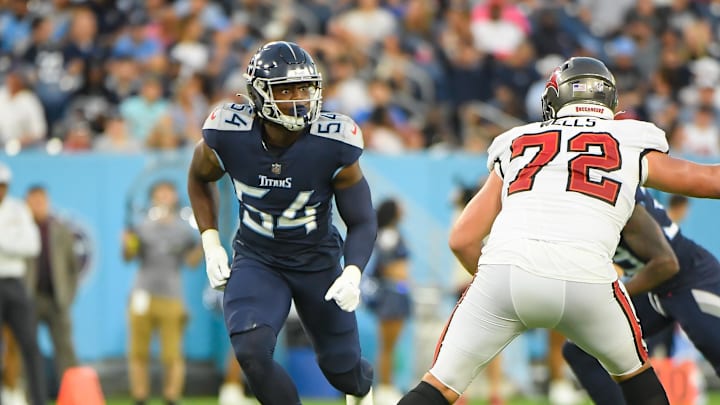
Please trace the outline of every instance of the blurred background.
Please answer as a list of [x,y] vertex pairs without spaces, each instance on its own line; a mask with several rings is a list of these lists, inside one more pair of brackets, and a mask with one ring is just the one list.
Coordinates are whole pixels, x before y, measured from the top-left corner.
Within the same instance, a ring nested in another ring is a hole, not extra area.
[[[602,59],[616,76],[620,99],[618,119],[647,119],[666,131],[672,154],[707,163],[720,159],[720,0],[705,0],[85,0],[0,0],[0,159],[14,172],[9,194],[22,198],[30,185],[43,184],[51,197],[54,213],[74,229],[75,251],[82,265],[77,295],[71,309],[73,325],[72,337],[79,362],[96,369],[106,395],[127,395],[127,306],[137,263],[122,261],[122,230],[148,216],[150,187],[158,180],[170,180],[180,191],[180,216],[192,223],[185,188],[187,164],[207,113],[220,102],[244,102],[236,93],[245,93],[244,66],[260,45],[271,40],[293,40],[312,53],[324,78],[324,109],[348,114],[362,127],[366,151],[361,161],[376,203],[389,197],[402,203],[403,218],[399,226],[407,246],[413,311],[394,351],[393,386],[407,391],[429,366],[435,342],[456,299],[456,290],[466,281],[447,247],[447,232],[465,196],[477,188],[486,174],[485,150],[494,137],[512,126],[540,119],[540,96],[551,70],[569,56],[587,55]],[[229,349],[223,323],[207,296],[203,266],[182,271],[184,299],[189,315],[182,352],[188,363],[186,395],[214,395],[222,382]],[[546,395],[546,335],[535,331],[514,342],[503,359],[508,391],[532,399]],[[291,318],[276,355],[294,375],[303,396],[336,397],[314,365],[301,329]],[[717,203],[692,199],[682,226],[686,234],[719,256]],[[378,356],[378,320],[365,306],[358,311],[363,349],[370,360]],[[228,244],[235,230],[237,210],[231,185],[221,181],[221,235]],[[682,355],[695,360],[703,382],[701,391],[720,388],[711,369],[690,346]],[[46,328],[39,329],[41,350],[51,362],[53,349]],[[57,388],[59,379],[49,362],[48,373]],[[484,396],[482,381],[472,391]]]

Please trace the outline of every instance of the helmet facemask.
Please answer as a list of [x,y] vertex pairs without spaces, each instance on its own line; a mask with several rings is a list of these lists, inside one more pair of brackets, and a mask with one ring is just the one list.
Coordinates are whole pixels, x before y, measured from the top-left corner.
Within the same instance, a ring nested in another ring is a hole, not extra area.
[[[322,104],[322,82],[320,74],[318,74],[296,78],[274,78],[270,79],[260,78],[248,79],[249,83],[248,87],[255,105],[256,112],[263,118],[280,125],[291,131],[299,131],[305,128],[318,119]],[[309,87],[309,97],[304,99],[276,100],[273,93],[273,86],[284,84],[296,84],[298,83],[307,83]],[[291,105],[290,111],[295,112],[294,116],[285,114],[279,104]],[[310,107],[305,107],[308,102]]]

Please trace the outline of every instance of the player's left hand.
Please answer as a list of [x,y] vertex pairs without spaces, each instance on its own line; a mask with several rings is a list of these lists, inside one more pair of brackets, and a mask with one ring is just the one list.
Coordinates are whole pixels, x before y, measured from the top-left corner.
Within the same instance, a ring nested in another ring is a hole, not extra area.
[[352,312],[356,309],[360,302],[360,287],[361,271],[356,265],[350,265],[344,268],[342,273],[333,283],[327,291],[324,297],[326,301],[334,300],[343,311]]

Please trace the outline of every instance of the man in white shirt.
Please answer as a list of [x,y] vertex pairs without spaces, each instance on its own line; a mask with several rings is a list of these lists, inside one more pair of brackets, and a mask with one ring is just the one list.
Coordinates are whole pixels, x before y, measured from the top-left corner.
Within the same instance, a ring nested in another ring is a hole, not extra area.
[[34,307],[24,283],[26,268],[25,259],[37,256],[40,251],[40,236],[32,216],[25,203],[7,195],[8,189],[12,174],[8,167],[0,162],[0,324],[7,324],[15,337],[23,357],[29,396],[31,405],[45,405],[47,401],[47,394],[41,358],[37,342]]
[[0,146],[4,146],[11,142],[19,142],[19,147],[24,147],[39,143],[46,138],[47,126],[44,109],[38,97],[27,86],[27,71],[16,68],[7,73],[5,80],[5,85],[0,88]]

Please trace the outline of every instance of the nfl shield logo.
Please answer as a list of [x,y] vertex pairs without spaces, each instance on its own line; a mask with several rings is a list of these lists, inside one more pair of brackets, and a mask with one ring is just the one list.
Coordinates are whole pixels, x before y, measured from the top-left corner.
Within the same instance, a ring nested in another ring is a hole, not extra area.
[[279,175],[281,172],[282,167],[281,164],[277,163],[273,163],[271,166],[271,172],[276,175]]

